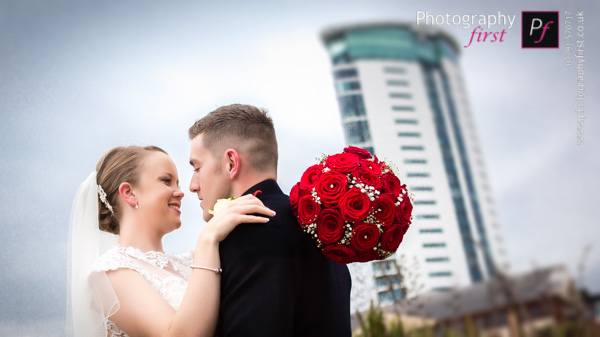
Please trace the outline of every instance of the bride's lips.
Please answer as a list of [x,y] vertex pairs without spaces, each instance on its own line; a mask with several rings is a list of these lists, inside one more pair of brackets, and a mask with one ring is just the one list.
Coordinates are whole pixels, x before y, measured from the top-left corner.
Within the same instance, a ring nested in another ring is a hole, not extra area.
[[170,203],[169,206],[170,207],[172,208],[179,213],[181,213],[180,207],[181,209],[181,204],[179,203]]

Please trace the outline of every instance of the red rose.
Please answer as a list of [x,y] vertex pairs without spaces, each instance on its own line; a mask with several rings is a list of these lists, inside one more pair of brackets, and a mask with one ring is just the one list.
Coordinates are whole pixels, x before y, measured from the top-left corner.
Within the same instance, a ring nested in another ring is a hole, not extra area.
[[403,235],[406,234],[406,233],[410,226],[409,224],[398,224],[401,226],[403,233]]
[[316,187],[316,190],[322,204],[326,207],[337,207],[340,199],[348,189],[348,179],[345,175],[333,172],[327,172],[322,175]]
[[335,245],[329,245],[323,248],[323,254],[330,259],[335,262],[339,264],[347,264],[352,262],[356,253],[351,249],[344,245],[337,244]]
[[352,175],[360,182],[368,186],[371,186],[378,190],[382,187],[382,183],[378,177],[378,176],[373,173],[370,169],[360,166],[352,170]]
[[298,208],[298,214],[299,220],[304,224],[314,223],[317,218],[320,211],[320,206],[314,199],[311,195],[306,195],[299,199]]
[[383,225],[391,225],[394,221],[396,213],[396,209],[395,202],[393,194],[388,193],[382,194],[372,203],[373,211],[375,218]]
[[361,167],[364,167],[370,170],[377,176],[381,175],[381,169],[379,165],[370,160],[366,160],[364,159],[359,162]]
[[382,176],[383,185],[381,191],[383,193],[393,193],[396,197],[400,194],[401,190],[400,179],[392,173],[387,173]]
[[346,174],[359,164],[359,158],[357,155],[350,153],[338,153],[340,154],[331,155],[327,157],[326,161],[326,165],[333,170]]
[[322,165],[318,164],[310,167],[304,172],[301,178],[300,182],[301,188],[312,190],[312,189],[317,183],[322,173],[323,167]]
[[410,222],[413,206],[411,202],[409,197],[407,195],[403,196],[403,199],[400,204],[396,214],[396,221],[402,225],[406,225],[410,224]]
[[398,248],[402,240],[405,233],[405,229],[402,225],[394,224],[394,225],[387,227],[381,237],[381,245],[383,250],[391,252],[395,252]]
[[292,207],[292,208],[296,208],[298,204],[299,198],[299,183],[297,183],[297,184],[293,186],[290,192],[289,199],[290,197],[290,203]]
[[382,258],[378,252],[373,250],[368,250],[370,251],[361,252],[357,252],[353,262],[366,262],[383,259]]
[[323,243],[328,244],[335,243],[341,239],[343,235],[344,231],[344,223],[339,212],[331,209],[326,209],[321,211],[317,223],[317,233],[319,238]]
[[343,196],[340,201],[339,205],[340,211],[344,219],[351,222],[360,221],[366,218],[369,212],[370,208],[370,201],[368,196],[360,191],[358,188],[353,187],[347,192]]
[[378,227],[374,224],[370,223],[362,223],[355,226],[353,230],[351,241],[351,245],[357,250],[362,251],[367,251],[375,247],[379,240],[380,234]]
[[344,148],[343,152],[348,153],[352,153],[358,156],[359,158],[364,159],[368,159],[372,157],[371,155],[367,150],[360,148],[352,146],[351,146]]

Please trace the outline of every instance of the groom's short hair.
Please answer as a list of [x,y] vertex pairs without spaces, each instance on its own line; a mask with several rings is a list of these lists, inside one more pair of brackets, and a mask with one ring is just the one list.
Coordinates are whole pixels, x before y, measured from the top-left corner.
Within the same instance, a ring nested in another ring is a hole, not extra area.
[[202,133],[203,137],[203,145],[216,157],[220,156],[225,149],[232,148],[247,153],[251,164],[255,169],[262,172],[273,169],[277,171],[278,153],[278,146],[273,122],[265,109],[249,105],[237,104],[232,104],[220,107],[194,123],[188,132],[191,140]]

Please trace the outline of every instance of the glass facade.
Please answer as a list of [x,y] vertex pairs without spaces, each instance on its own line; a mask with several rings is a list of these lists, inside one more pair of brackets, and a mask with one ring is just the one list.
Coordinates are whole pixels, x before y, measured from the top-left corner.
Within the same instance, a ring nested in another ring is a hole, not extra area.
[[358,94],[353,94],[355,95],[350,95],[342,96],[338,98],[339,105],[342,118],[351,117],[355,117],[366,116],[366,112],[365,110],[364,103],[362,95]]
[[449,82],[447,76],[442,69],[441,74],[442,82],[450,117],[451,124],[456,140],[461,164],[463,169],[469,195],[470,204],[474,214],[476,227],[478,232],[486,268],[490,276],[494,276],[495,272],[487,237],[481,213],[476,189],[473,182],[471,166],[468,157],[463,138],[462,131],[459,122],[450,88]]
[[[442,57],[454,63],[458,62],[456,52],[445,37],[415,33],[409,25],[404,26],[400,25],[379,25],[373,26],[357,27],[336,33],[326,37],[326,45],[334,65],[351,63],[356,60],[365,59],[418,61],[423,60],[433,63],[440,63]],[[389,73],[402,73],[401,67],[397,68],[389,67]]]
[[337,79],[342,79],[349,78],[358,77],[358,73],[357,69],[353,68],[348,68],[350,69],[342,69],[335,71],[334,72],[334,78]]
[[478,262],[477,254],[465,205],[462,186],[460,184],[455,160],[451,146],[449,136],[449,130],[447,130],[445,118],[443,114],[440,100],[443,94],[438,91],[434,77],[434,72],[440,69],[436,66],[426,62],[421,62],[422,70],[426,85],[427,92],[431,109],[434,115],[434,121],[438,142],[441,149],[443,162],[449,183],[455,209],[463,246],[467,260],[470,277],[473,282],[479,282],[483,280],[483,275]]
[[394,292],[388,291],[379,292],[378,295],[378,299],[380,303],[389,303],[394,301],[394,296],[396,300],[400,300],[403,299],[402,293],[401,289],[394,289]]
[[369,130],[368,121],[366,120],[362,120],[358,121],[346,122],[343,125],[345,137],[347,143],[352,144],[358,144],[370,142],[371,138]]
[[351,82],[340,82],[336,83],[336,91],[339,93],[343,93],[349,91],[356,90],[360,90],[360,83],[357,81],[353,81]]

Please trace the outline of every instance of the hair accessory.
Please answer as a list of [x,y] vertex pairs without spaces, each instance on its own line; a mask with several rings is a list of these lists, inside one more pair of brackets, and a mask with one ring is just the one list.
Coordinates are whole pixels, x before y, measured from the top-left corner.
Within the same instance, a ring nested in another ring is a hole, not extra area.
[[200,266],[190,265],[190,268],[193,269],[200,269],[212,271],[216,273],[217,274],[221,274],[223,270],[220,268],[213,268]]
[[98,184],[97,187],[99,197],[103,204],[109,209],[112,214],[114,214],[114,211],[107,199],[107,195],[106,193],[101,186],[101,185]]

